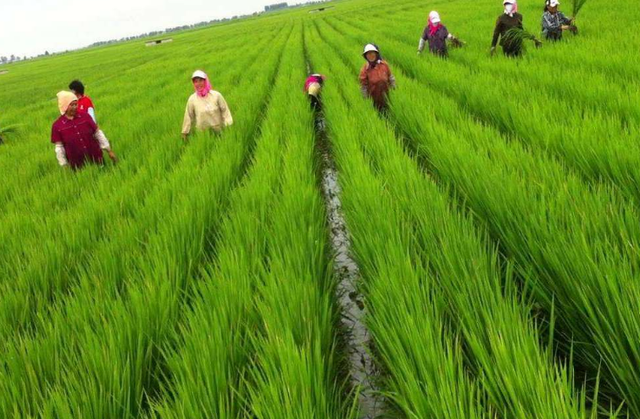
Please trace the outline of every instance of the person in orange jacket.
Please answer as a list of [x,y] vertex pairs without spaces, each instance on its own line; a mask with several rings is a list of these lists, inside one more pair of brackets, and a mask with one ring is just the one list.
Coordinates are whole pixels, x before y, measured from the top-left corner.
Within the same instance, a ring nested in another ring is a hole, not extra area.
[[395,79],[388,65],[382,58],[378,47],[374,44],[367,44],[364,49],[363,56],[367,62],[363,67],[359,76],[363,97],[372,99],[376,108],[381,111],[387,108],[387,97],[390,89],[395,89],[396,85]]

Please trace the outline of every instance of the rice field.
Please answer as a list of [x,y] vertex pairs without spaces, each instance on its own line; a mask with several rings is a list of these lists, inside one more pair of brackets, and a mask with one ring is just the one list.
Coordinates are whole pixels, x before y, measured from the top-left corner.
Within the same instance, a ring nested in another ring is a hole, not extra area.
[[[321,12],[304,7],[173,35],[173,43],[146,49],[143,40],[8,65],[0,83],[0,349],[0,418],[262,418],[266,419],[449,418],[640,418],[640,70],[633,55],[640,49],[639,10],[632,1],[586,0],[576,21],[580,33],[535,49],[531,42],[520,59],[488,55],[493,27],[502,7],[497,1],[344,0]],[[51,125],[59,115],[55,95],[77,77],[83,81],[120,162],[74,172],[58,168],[50,138]],[[195,69],[204,69],[230,105],[235,124],[218,136],[200,132],[184,143],[179,134],[186,100],[194,91],[189,78]],[[352,298],[364,311],[357,331],[345,328],[340,264],[323,179],[326,160],[327,155],[339,179],[339,201],[358,275]],[[377,43],[397,80],[386,113],[379,113],[360,93],[358,78],[365,43]],[[436,9],[449,30],[466,44],[443,59],[416,51],[429,11]],[[309,71],[326,75],[322,114],[314,114],[302,89]],[[366,383],[359,381],[352,343],[356,334],[364,334],[372,364]],[[520,0],[526,30],[539,36],[542,2]],[[565,0],[560,8],[570,15],[572,4]]]

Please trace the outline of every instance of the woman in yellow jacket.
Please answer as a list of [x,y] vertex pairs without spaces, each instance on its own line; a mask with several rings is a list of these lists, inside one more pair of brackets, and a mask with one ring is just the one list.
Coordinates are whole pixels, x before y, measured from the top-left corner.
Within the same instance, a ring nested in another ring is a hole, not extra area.
[[193,124],[199,130],[203,131],[212,130],[219,134],[224,128],[233,124],[233,119],[231,113],[225,100],[221,94],[213,90],[207,74],[200,70],[196,70],[192,76],[192,81],[195,89],[195,93],[189,97],[185,112],[182,130],[183,139],[186,141],[192,129]]

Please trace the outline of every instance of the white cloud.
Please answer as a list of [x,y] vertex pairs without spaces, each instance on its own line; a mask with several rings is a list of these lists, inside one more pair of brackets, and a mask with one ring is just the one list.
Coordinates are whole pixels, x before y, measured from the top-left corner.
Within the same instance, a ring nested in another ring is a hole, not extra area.
[[0,0],[0,55],[32,56],[43,53],[47,50],[53,52],[82,47],[100,41],[136,35],[156,30],[249,13],[263,9],[264,5],[279,2],[280,0],[134,0],[26,0],[20,1]]

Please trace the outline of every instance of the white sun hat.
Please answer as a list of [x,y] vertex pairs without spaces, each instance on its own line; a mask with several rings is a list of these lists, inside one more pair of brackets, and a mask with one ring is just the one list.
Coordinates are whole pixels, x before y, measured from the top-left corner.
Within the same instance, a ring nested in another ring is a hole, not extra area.
[[440,23],[441,21],[439,13],[436,11],[431,11],[429,15],[429,21],[434,24]]
[[363,54],[367,54],[369,52],[374,52],[379,53],[379,51],[377,47],[373,44],[367,44],[364,49],[364,50]]
[[194,72],[191,78],[193,79],[196,78],[206,79],[208,78],[205,72],[201,70],[198,70]]

